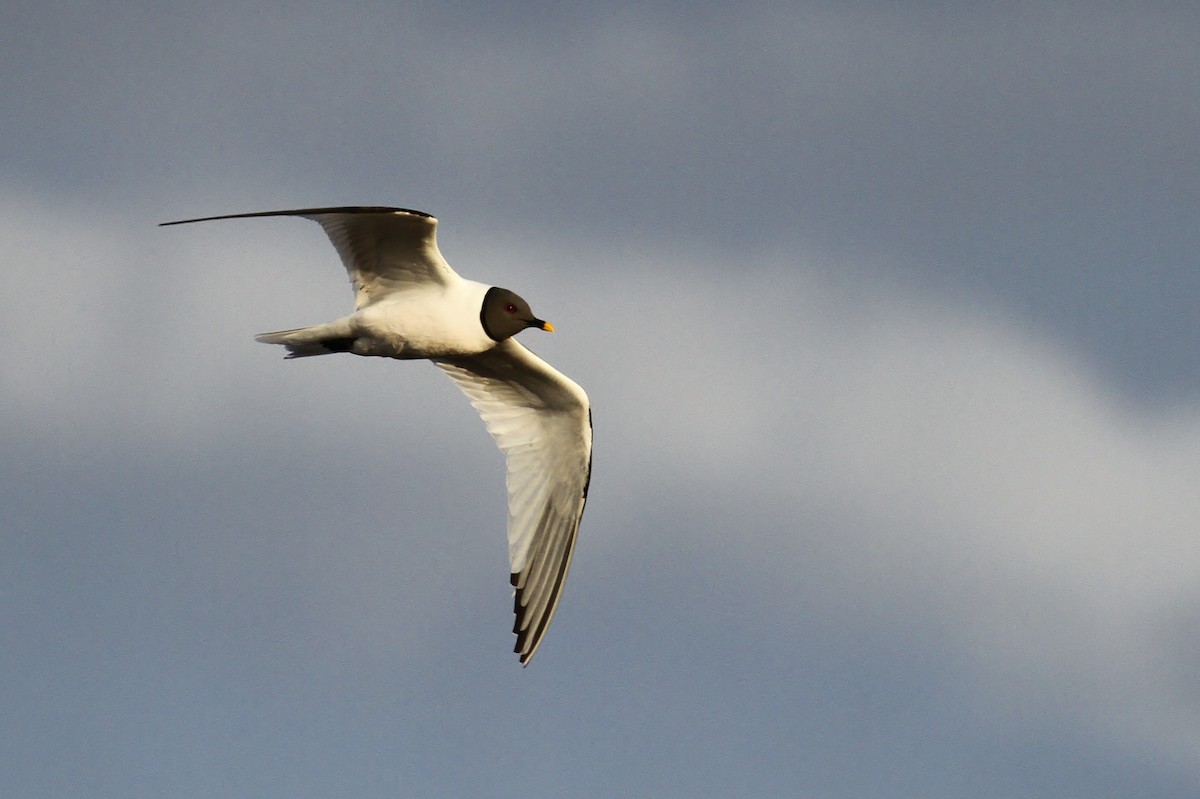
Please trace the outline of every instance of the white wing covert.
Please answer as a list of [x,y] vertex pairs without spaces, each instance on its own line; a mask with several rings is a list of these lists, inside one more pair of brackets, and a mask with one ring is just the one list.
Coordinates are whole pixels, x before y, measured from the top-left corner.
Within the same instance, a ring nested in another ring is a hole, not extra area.
[[516,647],[521,662],[526,665],[538,647],[555,612],[569,569],[590,480],[592,434],[589,403],[585,391],[510,337],[484,354],[468,358],[435,361],[468,397],[506,457],[509,513],[508,520],[509,553],[514,600]]
[[338,253],[353,285],[356,299],[356,308],[360,309],[389,294],[416,287],[424,288],[430,285],[446,285],[458,277],[441,255],[436,242],[437,219],[424,213],[397,209],[358,208],[332,211],[321,210],[299,214],[320,224]]

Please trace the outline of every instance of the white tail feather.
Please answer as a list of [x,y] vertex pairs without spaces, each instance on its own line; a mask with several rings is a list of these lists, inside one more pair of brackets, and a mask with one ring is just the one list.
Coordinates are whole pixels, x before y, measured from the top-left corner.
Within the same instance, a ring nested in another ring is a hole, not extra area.
[[320,325],[265,333],[256,336],[255,340],[263,343],[284,345],[288,351],[287,358],[296,358],[350,351],[356,337],[345,319]]

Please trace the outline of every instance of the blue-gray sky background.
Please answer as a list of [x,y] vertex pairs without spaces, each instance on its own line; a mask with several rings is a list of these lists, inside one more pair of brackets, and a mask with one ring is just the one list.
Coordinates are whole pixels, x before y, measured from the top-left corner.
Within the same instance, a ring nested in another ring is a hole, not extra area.
[[[1200,785],[1200,210],[1200,14],[1179,3],[1029,4],[966,10],[955,4],[670,5],[563,10],[552,4],[208,4],[183,11],[157,4],[12,4],[0,12],[0,337],[0,707],[0,790],[10,796],[437,796],[1194,797]],[[250,220],[158,230],[156,222],[209,214],[335,204],[396,204],[437,214],[442,252],[463,275],[518,289],[560,332],[523,340],[590,391],[596,419],[596,475],[570,582],[550,635],[528,670],[511,653],[501,457],[463,396],[433,367],[338,357],[287,363],[252,334],[332,319],[352,304],[343,273],[318,227],[298,220]]]

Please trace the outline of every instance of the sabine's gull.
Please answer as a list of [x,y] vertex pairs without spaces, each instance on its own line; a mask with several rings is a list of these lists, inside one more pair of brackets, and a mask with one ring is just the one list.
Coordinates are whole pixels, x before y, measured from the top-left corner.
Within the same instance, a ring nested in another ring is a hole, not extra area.
[[527,664],[536,652],[555,613],[570,566],[590,481],[592,433],[589,399],[583,389],[519,343],[513,336],[530,326],[552,332],[552,325],[535,316],[526,301],[512,291],[461,278],[442,257],[436,243],[437,218],[419,211],[387,207],[334,207],[223,215],[161,223],[167,225],[237,218],[295,216],[315,221],[324,229],[349,275],[356,298],[354,313],[324,324],[261,334],[255,340],[286,346],[288,359],[344,352],[397,359],[429,359],[446,372],[471,401],[507,459],[508,542],[514,600],[516,645],[520,663]]

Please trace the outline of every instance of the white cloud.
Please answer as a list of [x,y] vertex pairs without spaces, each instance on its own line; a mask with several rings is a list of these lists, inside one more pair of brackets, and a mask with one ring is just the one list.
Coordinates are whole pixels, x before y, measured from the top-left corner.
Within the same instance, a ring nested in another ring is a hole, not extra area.
[[613,437],[622,463],[606,477],[625,495],[685,496],[746,520],[741,530],[720,524],[694,530],[746,583],[772,585],[783,612],[876,613],[900,626],[934,625],[947,632],[976,671],[982,705],[1026,723],[1051,707],[1087,723],[1080,728],[1135,749],[1151,749],[1192,769],[1200,698],[1181,675],[1190,669],[1174,636],[1179,617],[1200,602],[1200,561],[1194,556],[1200,511],[1200,408],[1180,408],[1168,415],[1125,405],[1072,353],[1040,334],[985,308],[954,308],[908,292],[884,291],[850,280],[836,288],[800,258],[747,281],[662,257],[658,277],[622,273],[639,288],[600,299],[602,307],[620,306],[625,319],[653,319],[655,324],[608,327],[582,360],[596,373],[590,388],[610,404],[597,410],[601,433]]
[[[598,467],[592,502],[621,519],[618,504],[696,498],[748,519],[746,529],[698,528],[695,541],[747,571],[747,586],[786,613],[867,614],[944,630],[977,674],[981,703],[1018,723],[1050,703],[1089,721],[1095,733],[1191,766],[1200,709],[1180,658],[1195,656],[1172,639],[1174,624],[1200,604],[1200,562],[1193,556],[1200,515],[1200,410],[1187,406],[1165,415],[1121,404],[1069,350],[986,307],[959,307],[868,282],[869,271],[843,270],[836,282],[812,257],[765,255],[769,267],[741,278],[738,267],[651,251],[612,267],[611,253],[562,249],[489,251],[466,235],[453,248],[462,272],[512,280],[562,332],[530,343],[588,389],[596,406]],[[141,437],[160,452],[233,437],[284,436],[316,458],[331,434],[381,468],[422,437],[436,436],[452,454],[487,445],[467,406],[442,407],[454,393],[433,370],[344,359],[277,369],[248,337],[260,329],[317,321],[342,310],[350,295],[318,229],[287,222],[161,231],[135,220],[9,199],[3,203],[4,236],[17,254],[4,276],[3,336],[8,346],[1,422],[10,435],[37,437],[80,426],[91,436]],[[644,532],[628,517],[629,527],[594,534],[587,546],[597,557],[612,557]]]
[[[642,537],[663,535],[621,515],[620,505],[648,507],[694,500],[723,520],[682,533],[700,541],[752,591],[768,590],[782,614],[867,614],[900,626],[935,626],[958,645],[954,656],[972,664],[981,707],[1018,725],[1054,709],[1097,738],[1194,767],[1194,733],[1200,710],[1173,628],[1200,599],[1200,563],[1193,555],[1200,523],[1200,408],[1185,406],[1166,411],[1130,404],[1079,356],[1048,334],[981,302],[956,303],[871,281],[885,270],[826,263],[809,253],[748,255],[755,271],[695,253],[574,251],[547,247],[538,255],[516,253],[513,263],[573,264],[572,277],[547,280],[561,295],[549,305],[573,304],[571,341],[548,357],[585,384],[596,403],[598,468],[594,504],[610,502],[627,527],[593,535],[588,547],[618,558]],[[741,515],[744,528],[725,526]]]

